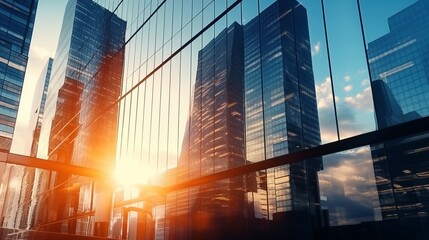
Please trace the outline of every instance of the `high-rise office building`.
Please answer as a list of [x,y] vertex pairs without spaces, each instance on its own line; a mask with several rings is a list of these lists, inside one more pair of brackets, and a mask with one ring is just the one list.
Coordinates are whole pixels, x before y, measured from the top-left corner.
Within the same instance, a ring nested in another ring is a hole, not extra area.
[[39,84],[43,84],[40,90],[44,90],[41,93],[41,99],[38,105],[36,98],[36,94],[38,98],[40,95],[36,93],[34,98],[32,111],[35,110],[36,115],[37,113],[36,123],[33,134],[33,138],[30,156],[36,157],[41,128],[43,119],[44,111],[46,100],[48,89],[50,81],[53,59],[49,58],[44,68],[41,73],[37,82]]
[[33,29],[38,0],[19,1],[15,0],[11,1],[1,0],[0,3],[0,149],[9,151],[10,149],[20,100],[29,53],[29,49],[32,36]]
[[[191,113],[185,133],[178,165],[178,181],[183,181],[188,177],[201,176],[246,165],[245,152],[249,164],[321,144],[309,42],[308,25],[305,8],[296,1],[277,1],[244,26],[234,23],[219,34],[199,51],[198,62]],[[202,212],[211,227],[205,229],[204,233],[217,238],[228,237],[221,235],[227,232],[229,237],[235,236],[239,237],[244,228],[244,217],[271,220],[281,224],[297,218],[302,220],[289,225],[290,229],[319,224],[318,220],[313,223],[304,219],[316,219],[320,216],[317,174],[322,165],[320,159],[311,159],[306,162],[279,167],[268,171],[261,171],[246,177],[246,185],[243,177],[233,178],[202,186],[195,191],[189,191],[188,195],[179,195],[173,202],[178,209],[172,206],[168,207],[174,215],[175,212],[190,214],[196,219]],[[191,231],[189,236],[197,234],[199,226],[186,225],[186,221],[176,221],[175,225]],[[290,12],[295,7],[294,14]],[[232,225],[229,221],[237,222]],[[219,231],[226,228],[230,230]]]
[[[12,139],[14,132],[18,109],[28,60],[29,52],[38,0],[18,1],[11,1],[1,0],[0,3],[0,150],[10,151]],[[1,196],[2,205],[0,211],[0,217],[6,221],[2,221],[3,226],[25,228],[27,223],[27,218],[28,208],[24,205],[31,195],[31,188],[34,172],[18,166],[6,166],[1,174],[2,182],[14,185],[14,187],[9,189],[2,189]],[[6,214],[10,216],[4,219]]]
[[[119,97],[121,85],[126,23],[116,15],[92,1],[84,0],[70,0],[67,5],[52,71],[51,80],[47,96],[38,151],[38,155],[58,162],[109,170],[113,168],[116,142],[117,116],[117,107],[108,108]],[[81,187],[61,196],[49,197],[38,203],[37,218],[36,224],[63,218],[85,210],[92,200],[79,194],[92,187],[91,183],[76,179]],[[54,177],[41,175],[37,189],[48,189],[70,180],[70,174],[58,174]],[[78,229],[79,222],[74,221],[50,228],[56,231],[64,227],[74,234]],[[52,207],[49,214],[44,210],[48,204]],[[87,126],[97,121],[91,128]]]
[[[429,143],[429,134],[426,133],[388,141],[378,144],[371,145],[371,152],[373,160],[374,169],[382,217],[386,220],[413,217],[420,214],[424,218],[424,213],[429,211],[429,199],[427,198],[429,191],[425,188],[429,183],[429,178],[426,173],[429,169],[429,165],[426,161],[428,155],[425,150]],[[382,80],[377,80],[372,83],[374,94],[374,103],[377,110],[376,115],[379,127],[382,128],[402,123],[408,119],[408,115],[414,118],[422,116],[415,112],[404,114],[399,104],[393,96],[392,92],[386,83]]]
[[[428,57],[429,51],[429,35],[427,31],[429,18],[429,1],[417,1],[416,2],[392,16],[388,19],[389,29],[388,33],[368,44],[369,65],[372,77],[372,88],[374,95],[374,102],[378,127],[381,129],[429,115],[429,75],[428,71],[429,67]],[[429,134],[422,134],[371,145],[371,149],[381,210],[383,219],[401,219],[418,215],[424,217],[429,211],[428,191],[426,187],[429,183],[429,178],[426,174],[429,170],[429,165],[426,160],[429,156],[425,150],[429,143]]]
[[[429,75],[428,71],[429,67],[429,62],[427,61],[429,49],[429,35],[427,31],[428,22],[429,2],[420,0],[392,16],[388,20],[389,32],[373,41],[368,43],[368,59],[372,81],[380,80],[384,81],[402,110],[404,115],[415,112],[422,116],[429,116],[429,107],[428,103],[429,97]],[[403,121],[413,120],[413,116],[410,114]],[[379,125],[380,129],[388,126]]]
[[[192,176],[200,175],[201,176],[245,165],[244,148],[243,65],[243,27],[235,22],[219,34],[198,52],[198,65],[196,71],[196,78],[193,91],[192,108],[183,141],[182,149],[177,168],[178,174],[178,181],[182,181]],[[231,224],[235,222],[243,221],[245,210],[245,183],[243,177],[236,177],[200,187],[194,191],[190,191],[188,195],[183,195],[174,202],[168,202],[169,208],[174,209],[166,218],[170,218],[170,228],[184,228],[189,230],[180,238],[186,238],[190,236],[202,237],[206,234],[210,235],[212,239],[220,239],[234,236],[239,237],[242,231],[237,227],[241,224]],[[206,218],[210,223],[210,228],[200,229],[190,222],[180,221],[189,214],[195,215],[193,221],[197,221],[199,213],[204,213]],[[224,234],[228,231],[228,236]],[[193,202],[188,205],[189,201]]]
[[[156,1],[149,0],[93,1],[109,10],[110,14],[97,14],[88,0],[84,8],[67,8],[64,27],[72,30],[74,19],[84,32],[89,32],[86,24],[99,26],[84,42],[91,46],[98,30],[103,29],[105,16],[114,14],[127,22],[122,58],[106,68],[122,67],[121,96],[107,107],[101,99],[110,100],[107,94],[98,99],[90,94],[113,86],[90,85],[76,77],[67,77],[57,87],[57,100],[49,107],[49,95],[45,113],[54,106],[58,110],[51,118],[55,147],[45,154],[59,162],[1,154],[0,160],[20,163],[48,169],[35,171],[41,173],[30,209],[36,216],[26,219],[14,212],[28,211],[25,204],[6,211],[3,220],[31,224],[2,225],[23,230],[16,233],[17,238],[49,239],[53,236],[84,239],[89,235],[107,236],[116,239],[409,239],[426,239],[429,233],[427,227],[427,145],[424,139],[428,130],[427,119],[420,110],[405,111],[388,78],[425,61],[413,61],[400,67],[392,67],[397,63],[394,54],[404,55],[406,49],[418,41],[411,26],[400,31],[411,38],[410,42],[394,39],[380,45],[385,51],[365,59],[365,39],[386,34],[381,19],[418,0],[390,1],[328,1],[292,0],[202,0],[190,1],[178,0]],[[69,48],[71,40],[63,33],[58,55],[64,65],[71,62],[73,70],[85,72],[85,66],[93,66],[92,57],[82,64],[63,59],[71,53],[73,57],[85,52],[86,46]],[[382,63],[386,79],[372,76],[371,82],[366,81],[371,65],[384,58],[392,58]],[[118,126],[103,127],[104,116],[112,116],[111,109],[118,109]],[[29,177],[19,175],[0,189],[12,189]],[[116,156],[116,182],[104,171]],[[410,22],[425,26],[418,14],[409,14],[400,24]],[[98,191],[100,180],[105,180],[111,191]],[[99,71],[88,72],[83,77],[96,81]],[[373,114],[377,116],[379,129],[372,129]],[[423,44],[411,55],[418,56],[425,51]],[[318,115],[321,123],[323,146],[320,142]],[[109,145],[117,138],[117,152]],[[60,161],[92,168],[82,168],[65,164]],[[105,159],[101,168],[97,163],[99,158]],[[85,19],[81,14],[89,14],[94,19]],[[96,129],[98,136],[93,138],[91,129]],[[118,132],[116,136],[110,135],[111,128]],[[429,8],[420,3],[421,12]],[[378,111],[372,111],[372,99]],[[317,89],[317,109],[314,89]]]
[[[296,1],[277,1],[244,26],[244,53],[245,111],[246,133],[246,151],[247,161],[256,162],[312,147],[320,144],[320,134],[310,47],[309,42],[308,22],[305,8]],[[321,159],[310,159],[299,163],[286,165],[263,171],[258,172],[257,180],[259,187],[253,194],[255,215],[269,220],[293,222],[293,218],[308,219],[309,215],[318,216],[319,196],[317,177],[317,171],[322,169]],[[296,221],[297,226],[312,225]]]
[[[115,141],[108,143],[101,139],[113,140],[116,135],[115,124],[117,120],[116,112],[114,108],[103,114],[103,118],[97,120],[100,127],[106,127],[103,137],[94,137],[93,131],[97,133],[97,129],[86,127],[90,122],[95,121],[97,115],[119,97],[122,71],[123,52],[121,48],[124,44],[125,22],[115,15],[94,2],[81,0],[72,0],[68,2],[56,54],[57,58],[53,65],[52,70],[51,82],[46,101],[44,123],[42,127],[38,156],[79,165],[105,167],[107,163],[103,160],[89,157],[89,150],[94,151],[102,146],[109,148],[115,146]],[[67,144],[66,150],[62,152],[58,148],[64,148]]]

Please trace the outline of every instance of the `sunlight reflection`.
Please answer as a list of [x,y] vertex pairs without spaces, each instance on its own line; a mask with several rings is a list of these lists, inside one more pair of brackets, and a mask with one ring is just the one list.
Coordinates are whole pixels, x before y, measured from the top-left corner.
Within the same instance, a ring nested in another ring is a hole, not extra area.
[[116,182],[120,185],[126,186],[130,186],[140,184],[150,184],[152,179],[154,178],[158,170],[147,165],[133,161],[123,161],[118,163],[114,174]]

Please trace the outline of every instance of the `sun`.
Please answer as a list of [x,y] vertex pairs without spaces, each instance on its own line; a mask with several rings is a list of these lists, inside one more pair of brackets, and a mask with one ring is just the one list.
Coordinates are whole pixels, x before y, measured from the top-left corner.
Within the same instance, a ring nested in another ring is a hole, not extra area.
[[157,170],[154,168],[147,164],[140,163],[136,161],[121,161],[117,163],[114,175],[118,185],[128,186],[139,185],[143,184],[146,185],[150,185],[151,181],[157,174]]

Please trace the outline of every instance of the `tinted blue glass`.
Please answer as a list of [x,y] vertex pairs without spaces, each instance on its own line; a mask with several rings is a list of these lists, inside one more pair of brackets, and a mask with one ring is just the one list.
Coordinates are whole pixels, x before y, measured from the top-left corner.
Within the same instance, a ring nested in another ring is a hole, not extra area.
[[[131,239],[311,239],[425,239],[428,208],[427,132],[391,139],[387,137],[422,126],[405,125],[386,132],[383,128],[426,116],[420,112],[427,101],[424,97],[425,46],[419,37],[425,35],[422,20],[428,7],[421,1],[307,1],[284,0],[272,1],[233,1],[137,0],[93,1],[73,0],[67,8],[49,92],[45,100],[44,124],[52,129],[42,132],[51,160],[107,170],[116,165],[116,183],[102,183],[99,177],[91,181],[62,172],[38,176],[40,193],[33,202],[34,222],[23,220],[35,228],[72,234]],[[20,58],[19,63],[6,83],[5,101],[14,102],[9,97],[21,88],[12,81],[22,73]],[[15,180],[7,184],[12,195],[28,199],[28,194],[13,189]],[[4,171],[23,183],[33,175]],[[16,221],[13,207],[7,208],[6,224]],[[373,130],[376,121],[378,130],[348,139],[343,138]],[[53,187],[68,193],[57,195]],[[43,210],[47,204],[52,205],[49,212]]]
[[[5,73],[0,75],[0,81],[8,81],[19,86],[23,86],[24,76],[24,72],[27,64],[28,56],[28,51],[31,39],[37,6],[38,0],[33,0],[24,2],[18,1],[2,1],[0,4],[1,19],[0,24],[0,44],[2,49],[1,56],[0,72]],[[1,85],[0,90],[7,99],[0,100],[0,102],[9,108],[8,112],[15,112],[7,115],[11,116],[15,115],[15,117],[11,117],[4,123],[8,130],[6,131],[0,130],[0,149],[9,150],[14,127],[15,127],[16,115],[19,103],[21,92],[20,88],[12,94],[9,90],[1,91],[4,85]],[[6,100],[13,99],[13,101]]]

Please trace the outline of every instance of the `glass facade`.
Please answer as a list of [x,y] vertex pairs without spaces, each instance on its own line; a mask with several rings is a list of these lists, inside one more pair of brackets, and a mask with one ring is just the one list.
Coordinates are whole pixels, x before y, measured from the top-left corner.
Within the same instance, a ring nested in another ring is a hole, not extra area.
[[[59,43],[54,62],[45,104],[43,121],[37,155],[52,161],[95,168],[102,170],[109,171],[113,170],[116,145],[117,114],[118,108],[108,107],[119,98],[120,94],[124,54],[123,47],[125,39],[125,28],[126,22],[111,12],[94,2],[85,0],[73,0],[68,2],[60,35]],[[64,173],[38,172],[34,187],[39,194],[68,184],[79,185],[63,195],[45,196],[34,206],[35,221],[33,224],[38,225],[72,216],[86,210],[91,206],[93,198],[88,195],[88,191],[94,191],[94,182]],[[76,227],[88,221],[79,219],[67,224],[58,224],[50,226],[46,229],[57,231],[65,230],[70,233],[76,233]],[[47,205],[51,206],[50,212],[45,212],[42,208]]]
[[22,89],[29,54],[29,50],[33,29],[38,0],[21,1],[3,0],[0,3],[0,149],[9,151],[11,146]]
[[[415,119],[428,115],[428,76],[427,72],[428,66],[426,53],[429,49],[429,36],[425,30],[426,24],[421,24],[420,20],[424,22],[427,17],[428,1],[418,1],[392,16],[388,20],[389,32],[368,44],[368,60],[372,78],[372,89],[378,95],[374,95],[374,103],[376,111],[378,127],[383,128]],[[429,209],[428,190],[429,179],[427,175],[429,168],[425,151],[429,143],[428,133],[389,141],[376,145],[372,145],[371,149],[381,210],[383,219],[408,219],[420,214],[426,215]]]
[[[4,228],[22,229],[26,238],[35,238],[47,235],[54,237],[89,237],[123,239],[429,239],[428,113],[427,66],[428,46],[427,29],[429,6],[426,0],[380,1],[286,0],[70,0],[67,6],[46,100],[38,156],[49,161],[10,154],[0,155],[3,183],[0,194],[7,199],[2,210]],[[23,165],[13,171],[3,171],[14,164]]]
[[[255,162],[283,155],[320,144],[320,134],[310,48],[306,9],[296,1],[278,1],[268,7],[257,16],[244,26],[245,46],[245,63],[246,137],[246,152],[248,161]],[[304,217],[318,207],[319,203],[317,180],[317,171],[322,169],[321,159],[313,159],[279,167],[258,175],[258,181],[263,186],[251,195],[257,195],[257,206],[267,205],[262,211],[255,214],[271,220],[275,218],[280,219],[297,218],[300,214]],[[295,13],[289,15],[293,8]]]

